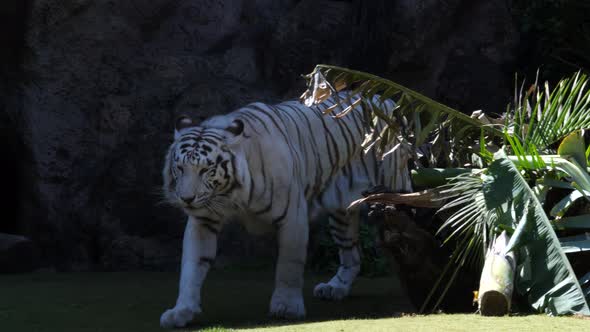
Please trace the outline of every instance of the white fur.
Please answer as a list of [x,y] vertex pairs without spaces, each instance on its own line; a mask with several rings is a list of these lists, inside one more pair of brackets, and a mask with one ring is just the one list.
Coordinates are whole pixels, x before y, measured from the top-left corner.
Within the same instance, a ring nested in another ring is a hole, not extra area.
[[204,280],[209,269],[208,265],[200,264],[199,260],[200,254],[209,254],[215,257],[217,246],[217,238],[210,233],[201,229],[196,219],[189,217],[187,223],[184,235],[181,265],[181,274],[179,288],[179,295],[175,306],[162,314],[160,321],[161,326],[167,328],[178,327],[182,327],[193,320],[194,316],[201,313],[201,288]]
[[345,250],[340,248],[339,252],[340,260],[342,264],[339,268],[335,276],[327,283],[320,283],[316,285],[313,292],[314,296],[320,298],[328,300],[341,300],[349,295],[353,283],[360,270],[360,258],[358,248],[356,248]]

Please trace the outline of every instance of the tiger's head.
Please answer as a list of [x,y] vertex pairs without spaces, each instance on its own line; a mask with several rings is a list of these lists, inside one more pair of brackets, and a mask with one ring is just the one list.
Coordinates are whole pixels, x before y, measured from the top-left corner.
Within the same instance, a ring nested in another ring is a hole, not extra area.
[[227,194],[240,184],[236,174],[236,157],[231,147],[242,134],[244,125],[242,121],[236,120],[226,125],[222,122],[220,127],[196,126],[188,116],[180,116],[176,122],[174,140],[168,151],[163,172],[164,186],[164,193],[168,201],[174,205],[187,210],[193,210],[205,208],[212,209],[219,207],[221,202],[227,199]]

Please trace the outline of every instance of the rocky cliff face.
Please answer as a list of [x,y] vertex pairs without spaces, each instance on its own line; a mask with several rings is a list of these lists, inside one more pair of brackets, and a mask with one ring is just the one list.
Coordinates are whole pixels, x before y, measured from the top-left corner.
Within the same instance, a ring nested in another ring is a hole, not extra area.
[[[23,234],[33,239],[40,252],[40,261],[64,269],[89,269],[175,268],[179,257],[184,217],[159,201],[160,171],[165,150],[172,139],[172,121],[178,113],[187,113],[199,119],[228,111],[253,101],[273,102],[298,96],[304,88],[299,75],[311,72],[315,63],[330,63],[370,71],[414,88],[436,99],[468,112],[481,108],[487,111],[502,111],[510,95],[519,38],[510,11],[510,2],[409,0],[393,1],[261,0],[124,0],[39,0],[24,2],[13,0],[0,5],[2,20],[2,70],[0,84],[0,125],[4,160],[1,171],[7,180],[1,189],[4,207],[0,232]],[[269,252],[267,241],[243,241],[235,228],[224,235],[220,250],[223,257]]]

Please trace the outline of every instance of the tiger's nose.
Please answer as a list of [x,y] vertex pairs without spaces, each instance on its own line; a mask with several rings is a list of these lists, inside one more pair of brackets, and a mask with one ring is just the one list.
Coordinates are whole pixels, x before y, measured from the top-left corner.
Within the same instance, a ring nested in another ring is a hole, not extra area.
[[181,200],[185,202],[187,204],[191,204],[195,198],[195,195],[188,197],[181,197]]

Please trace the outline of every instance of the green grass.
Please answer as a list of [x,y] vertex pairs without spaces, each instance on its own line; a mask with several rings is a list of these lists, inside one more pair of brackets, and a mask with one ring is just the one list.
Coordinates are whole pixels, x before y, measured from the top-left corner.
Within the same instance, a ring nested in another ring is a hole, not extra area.
[[[567,317],[530,316],[516,317],[483,317],[473,314],[460,314],[448,315],[438,314],[440,315],[402,317],[396,318],[369,319],[359,320],[342,320],[294,325],[247,329],[242,331],[284,332],[297,331],[339,331],[412,331],[503,331],[586,331],[590,331],[590,320]],[[211,332],[229,331],[226,329],[212,329]]]
[[[463,330],[473,331],[484,330],[555,330],[590,331],[590,321],[576,318],[551,318],[543,316],[533,316],[502,318],[484,318],[473,315],[440,315],[407,317],[399,317],[401,312],[411,311],[412,307],[400,290],[399,284],[387,278],[372,279],[360,278],[351,297],[339,303],[322,302],[311,297],[311,288],[316,282],[325,280],[326,276],[308,276],[306,280],[305,298],[308,315],[305,322],[293,322],[272,320],[267,317],[268,304],[273,285],[273,271],[213,271],[205,283],[203,294],[203,314],[187,331],[203,330],[211,332],[234,330],[291,331],[402,331]],[[160,313],[174,304],[177,288],[177,273],[100,273],[0,275],[0,331],[60,331],[162,331],[158,325]]]

